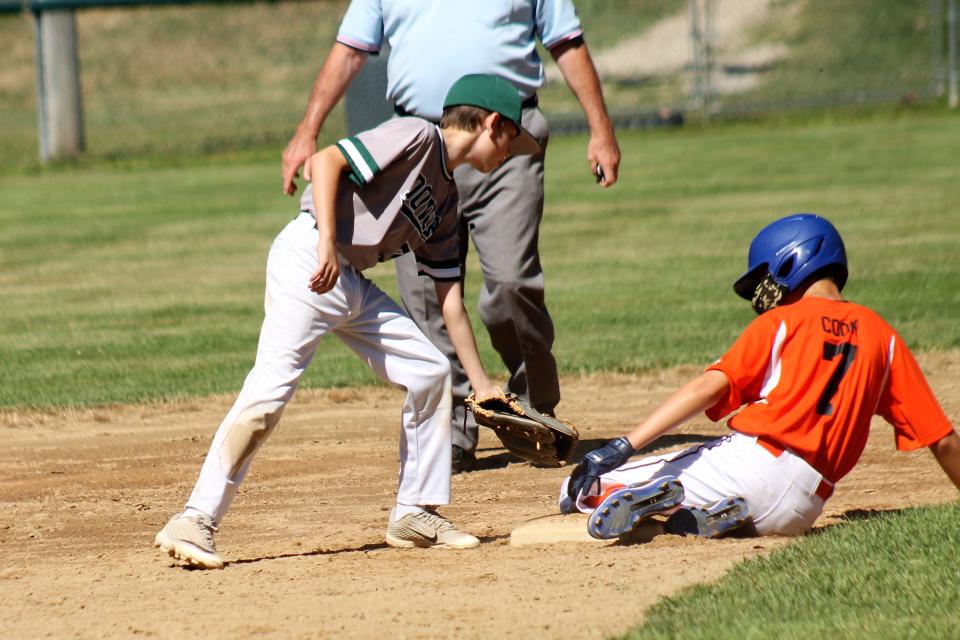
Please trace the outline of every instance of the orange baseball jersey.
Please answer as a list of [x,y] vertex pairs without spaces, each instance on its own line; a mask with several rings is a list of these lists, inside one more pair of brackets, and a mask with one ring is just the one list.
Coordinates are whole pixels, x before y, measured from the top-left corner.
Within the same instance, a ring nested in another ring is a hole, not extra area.
[[893,425],[897,449],[908,450],[930,445],[951,433],[953,428],[930,389],[917,362],[897,332],[875,312],[855,303],[812,297],[768,311],[753,321],[722,358],[707,368],[723,372],[730,382],[728,394],[705,412],[711,420],[718,420],[746,404],[742,410],[728,421],[729,428],[745,434],[761,436],[797,454],[829,480],[836,483],[856,465],[866,445],[871,417],[877,413]]

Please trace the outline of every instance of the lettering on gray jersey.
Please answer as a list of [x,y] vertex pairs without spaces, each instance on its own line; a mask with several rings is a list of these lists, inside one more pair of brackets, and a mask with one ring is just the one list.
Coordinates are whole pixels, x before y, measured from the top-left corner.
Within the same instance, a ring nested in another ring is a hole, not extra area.
[[440,223],[440,218],[437,214],[437,205],[432,193],[432,187],[421,172],[410,191],[404,195],[400,210],[424,241],[428,240],[436,230]]

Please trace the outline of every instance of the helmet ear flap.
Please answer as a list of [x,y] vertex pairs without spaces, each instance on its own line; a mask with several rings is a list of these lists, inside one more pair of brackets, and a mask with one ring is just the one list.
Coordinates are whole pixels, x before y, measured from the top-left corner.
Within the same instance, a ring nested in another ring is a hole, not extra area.
[[767,274],[768,265],[765,263],[759,265],[742,276],[737,280],[733,286],[735,293],[740,297],[746,300],[751,300],[755,293],[756,288],[761,281]]

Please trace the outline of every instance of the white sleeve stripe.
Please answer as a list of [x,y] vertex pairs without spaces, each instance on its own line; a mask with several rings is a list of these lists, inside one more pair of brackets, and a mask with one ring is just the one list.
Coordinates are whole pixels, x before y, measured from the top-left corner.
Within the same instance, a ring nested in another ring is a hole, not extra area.
[[766,372],[763,385],[759,393],[759,396],[763,401],[777,385],[780,379],[782,370],[782,365],[781,354],[787,331],[786,322],[781,322],[776,335],[771,352],[770,363]]
[[374,173],[352,141],[348,137],[339,141],[339,145],[348,153],[356,168],[360,171],[365,183],[370,181],[373,177]]
[[895,335],[891,337],[888,349],[888,361],[886,369],[885,367],[883,378],[880,386],[881,392],[877,397],[877,401],[871,413],[876,414],[885,394],[887,393],[887,384],[891,371],[896,339]]
[[427,275],[435,279],[458,279],[460,276],[460,269],[459,265],[454,267],[442,268],[433,267],[418,261],[417,264],[419,272]]

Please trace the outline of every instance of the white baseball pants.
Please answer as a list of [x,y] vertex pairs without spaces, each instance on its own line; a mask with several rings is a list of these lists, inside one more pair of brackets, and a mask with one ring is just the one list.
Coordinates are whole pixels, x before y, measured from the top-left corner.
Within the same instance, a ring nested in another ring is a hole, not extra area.
[[302,213],[279,233],[269,253],[266,271],[265,318],[261,329],[255,364],[233,406],[217,430],[187,507],[206,513],[220,523],[248,469],[255,452],[275,428],[321,338],[332,332],[358,355],[381,379],[407,389],[401,416],[398,503],[410,505],[441,505],[449,503],[451,462],[451,390],[449,362],[396,303],[342,259],[340,279],[332,290],[320,296],[309,290],[308,283],[317,266],[317,232],[311,215]]
[[[675,476],[685,488],[684,506],[703,506],[724,498],[739,496],[747,501],[753,520],[760,535],[795,535],[808,531],[823,510],[824,502],[816,493],[823,476],[802,459],[788,450],[776,457],[756,442],[756,437],[733,432],[716,440],[679,451],[630,461],[613,471],[601,476],[601,487],[591,495],[601,493],[614,484],[628,485],[642,483],[664,476]],[[581,511],[589,513],[592,509],[579,496],[576,507]],[[567,478],[562,485],[560,496],[561,504],[566,500]]]

